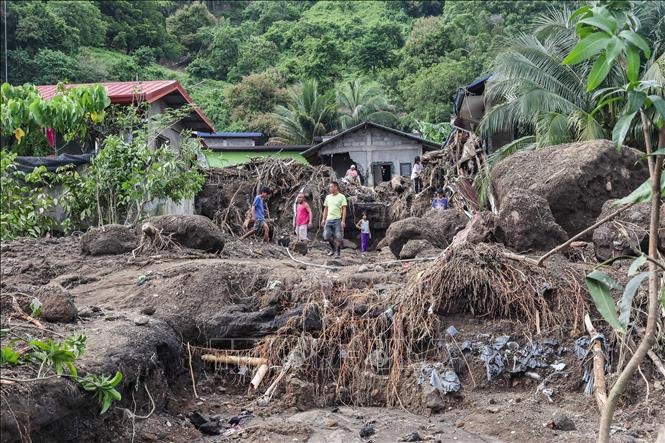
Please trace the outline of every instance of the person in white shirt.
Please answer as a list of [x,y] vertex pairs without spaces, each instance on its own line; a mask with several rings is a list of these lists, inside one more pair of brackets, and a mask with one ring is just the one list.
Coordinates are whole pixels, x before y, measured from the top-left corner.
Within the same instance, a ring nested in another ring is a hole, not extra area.
[[422,182],[421,175],[423,170],[419,156],[415,156],[414,163],[412,168],[411,177],[414,187],[415,193],[420,193],[422,189]]

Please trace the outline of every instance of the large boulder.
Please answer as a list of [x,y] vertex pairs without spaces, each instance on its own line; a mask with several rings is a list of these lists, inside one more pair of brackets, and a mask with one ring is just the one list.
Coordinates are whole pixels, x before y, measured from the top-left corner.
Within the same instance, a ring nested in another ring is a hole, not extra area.
[[35,296],[41,303],[41,318],[49,322],[70,323],[74,321],[78,315],[78,310],[74,303],[72,295],[65,289],[61,286],[56,284],[50,284],[41,287],[36,291]]
[[437,248],[443,248],[449,245],[456,234],[466,226],[468,218],[462,211],[455,209],[442,210],[444,211],[430,210],[422,217],[410,217],[396,222],[390,225],[383,240],[379,243],[378,248],[388,247],[395,257],[400,257],[400,253],[405,244],[410,240],[426,240],[433,246]]
[[[636,253],[648,251],[650,216],[650,203],[641,203],[630,207],[610,221],[605,223],[594,230],[592,238],[595,254],[599,261],[604,261],[614,257],[625,255],[635,255]],[[665,251],[665,206],[661,206],[660,216],[661,226],[659,230],[659,249]],[[599,220],[606,217],[619,208],[614,206],[615,200],[608,200],[603,206],[602,211],[598,218]]]
[[170,235],[172,239],[180,245],[189,248],[213,252],[221,251],[224,247],[224,240],[222,231],[208,218],[200,215],[165,215],[148,218],[147,222],[151,224],[161,231],[162,235]]
[[433,246],[428,240],[418,239],[420,240],[411,240],[407,241],[405,245],[401,249],[399,257],[401,259],[411,259],[419,257],[424,257],[427,255],[436,255],[438,249]]
[[556,222],[571,236],[578,233],[593,223],[601,211],[603,203],[609,199],[622,197],[628,194],[648,178],[648,170],[645,161],[640,161],[641,152],[630,148],[624,148],[618,153],[610,140],[596,140],[554,146],[514,154],[502,161],[492,170],[491,179],[492,186],[501,207],[506,196],[512,189],[524,189],[542,197],[547,201]]
[[536,251],[548,250],[566,241],[569,237],[560,225],[556,223],[546,199],[526,190],[517,188],[510,191],[503,199],[498,219],[497,238],[507,246],[518,251],[538,250]]
[[80,245],[82,253],[95,256],[98,255],[115,255],[130,252],[138,246],[138,238],[133,230],[126,226],[115,224],[111,224],[95,228],[89,230],[81,236]]
[[464,229],[458,233],[456,235],[453,241],[453,244],[468,242],[474,244],[481,243],[494,242],[496,239],[496,233],[498,225],[498,216],[492,212],[486,211],[475,213]]

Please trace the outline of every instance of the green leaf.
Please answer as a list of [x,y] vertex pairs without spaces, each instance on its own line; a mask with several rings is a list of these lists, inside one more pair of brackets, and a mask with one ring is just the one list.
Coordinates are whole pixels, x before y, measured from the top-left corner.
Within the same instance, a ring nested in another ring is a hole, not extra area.
[[586,15],[590,13],[591,13],[592,8],[590,5],[586,5],[581,7],[574,12],[574,13],[570,15],[570,22],[573,23],[578,17]]
[[633,31],[629,30],[624,30],[619,33],[619,37],[620,37],[642,50],[642,51],[647,59],[651,57],[651,51],[648,44],[640,35]]
[[652,156],[665,155],[665,148],[662,148],[655,151],[654,150],[651,154],[647,154],[644,156]]
[[112,398],[108,396],[104,395],[103,394],[102,407],[102,408],[100,412],[100,415],[103,415],[109,408],[111,404],[112,400]]
[[122,399],[121,394],[116,390],[112,388],[113,389],[111,389],[107,391],[108,393],[114,400],[119,401]]
[[656,95],[649,95],[648,97],[660,116],[661,116],[661,118],[665,119],[665,100],[662,96]]
[[615,281],[608,275],[598,270],[595,270],[588,274],[586,279],[590,278],[601,282],[609,288],[612,289],[622,289],[622,286]]
[[[614,202],[612,206],[619,206],[627,204],[645,202],[650,201],[651,197],[651,179],[649,179],[643,183],[636,189],[627,196]],[[661,195],[665,195],[665,171],[662,171],[661,176]]]
[[615,32],[617,24],[613,17],[608,14],[608,16],[594,15],[591,17],[587,17],[580,20],[579,23],[581,23],[596,27],[609,34],[613,34]]
[[612,138],[616,148],[619,150],[622,146],[631,124],[633,120],[637,113],[633,112],[622,116],[616,123],[612,133]]
[[643,105],[647,97],[645,93],[641,91],[628,91],[627,104],[625,108],[623,113],[626,114],[634,113],[638,112]]
[[109,381],[109,385],[112,387],[116,387],[121,381],[123,377],[123,374],[119,371],[117,371],[112,379]]
[[602,53],[598,58],[594,64],[587,80],[587,92],[593,91],[595,89],[604,81],[608,74],[611,68],[611,64],[607,62],[606,55]]
[[629,268],[628,272],[628,276],[632,276],[636,274],[641,266],[645,264],[647,260],[647,259],[646,255],[641,255],[632,262]]
[[626,50],[627,58],[627,72],[628,78],[631,83],[639,81],[639,72],[641,65],[641,60],[639,54],[636,49],[632,45],[628,45]]
[[576,45],[562,62],[565,65],[571,65],[579,63],[590,58],[599,53],[604,49],[605,49],[610,41],[610,39],[605,33],[594,33],[579,41]]
[[615,302],[610,293],[607,281],[613,281],[610,277],[599,271],[592,271],[586,278],[586,283],[595,305],[599,312],[608,323],[617,331],[625,333],[627,331],[620,322],[617,316]]
[[606,48],[606,52],[607,64],[611,65],[620,53],[624,51],[626,47],[622,40],[615,36],[613,36],[608,44]]
[[649,276],[650,272],[642,272],[633,277],[626,286],[620,303],[620,309],[619,322],[626,331],[628,326],[634,295],[644,279]]

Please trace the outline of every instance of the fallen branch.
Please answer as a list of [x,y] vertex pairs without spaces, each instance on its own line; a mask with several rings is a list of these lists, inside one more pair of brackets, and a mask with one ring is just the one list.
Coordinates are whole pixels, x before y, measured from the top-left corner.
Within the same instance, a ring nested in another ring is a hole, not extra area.
[[660,373],[665,377],[665,367],[660,359],[657,355],[653,350],[648,350],[647,354],[650,358]]
[[196,390],[196,386],[192,365],[192,357],[191,350],[189,342],[187,344],[187,348],[189,359],[189,366],[190,374],[192,382],[193,392],[195,396],[195,398],[199,398]]
[[201,356],[201,360],[206,362],[217,363],[223,363],[241,365],[257,366],[268,365],[268,360],[263,358],[241,356],[227,355],[221,355],[205,354]]
[[31,323],[41,330],[45,329],[43,325],[37,320],[23,311],[16,300],[16,298],[12,296],[12,303],[14,311],[18,314],[19,317]]
[[623,212],[627,209],[634,205],[634,203],[631,203],[624,206],[582,231],[576,235],[572,237],[567,241],[551,250],[539,258],[536,265],[543,266],[544,261],[549,257],[559,251],[565,248],[575,241],[592,231],[601,225],[611,220]]
[[[594,384],[593,388],[597,404],[600,411],[602,412],[607,401],[606,386],[604,369],[605,361],[601,342],[599,339],[595,339],[593,343],[593,364]],[[591,322],[588,312],[584,317],[584,321],[588,332],[592,338],[596,336],[597,332]]]

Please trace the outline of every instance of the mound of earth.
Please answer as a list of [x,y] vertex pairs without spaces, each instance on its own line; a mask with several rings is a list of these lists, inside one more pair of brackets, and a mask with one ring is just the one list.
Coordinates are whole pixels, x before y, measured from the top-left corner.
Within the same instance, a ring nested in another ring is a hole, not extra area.
[[443,248],[450,244],[456,234],[466,226],[468,219],[464,213],[456,209],[442,210],[444,211],[431,210],[422,217],[410,217],[396,222],[390,225],[383,240],[379,243],[378,248],[387,247],[390,249],[394,256],[399,258],[403,247],[410,240],[426,240],[433,246],[439,248]]
[[497,236],[507,246],[518,251],[537,250],[548,250],[566,241],[568,237],[565,231],[555,221],[546,199],[526,190],[517,188],[512,190],[504,197],[499,214]]
[[610,140],[595,140],[542,148],[526,152],[519,152],[502,161],[491,171],[491,183],[500,207],[504,205],[504,200],[512,189],[524,189],[542,197],[547,201],[556,222],[571,236],[576,234],[592,224],[600,213],[604,202],[609,199],[623,197],[631,192],[648,178],[648,170],[645,161],[640,160],[641,152],[630,148],[624,148],[618,153]]
[[[605,223],[594,230],[592,238],[596,257],[600,261],[604,261],[614,257],[625,255],[633,255],[648,251],[650,215],[650,203],[641,203],[630,207],[610,221]],[[665,206],[661,206],[660,214],[661,226],[659,230],[659,249],[665,250]],[[606,217],[619,208],[614,206],[615,200],[609,200],[603,206],[602,211],[598,218],[599,220]]]
[[147,222],[153,225],[161,231],[162,235],[171,236],[172,240],[185,247],[212,252],[222,251],[225,243],[223,233],[211,220],[204,216],[198,215],[164,215],[149,218]]
[[116,224],[112,224],[90,229],[81,238],[81,251],[85,254],[97,256],[98,255],[115,255],[130,252],[138,246],[138,238],[133,230],[127,226]]

